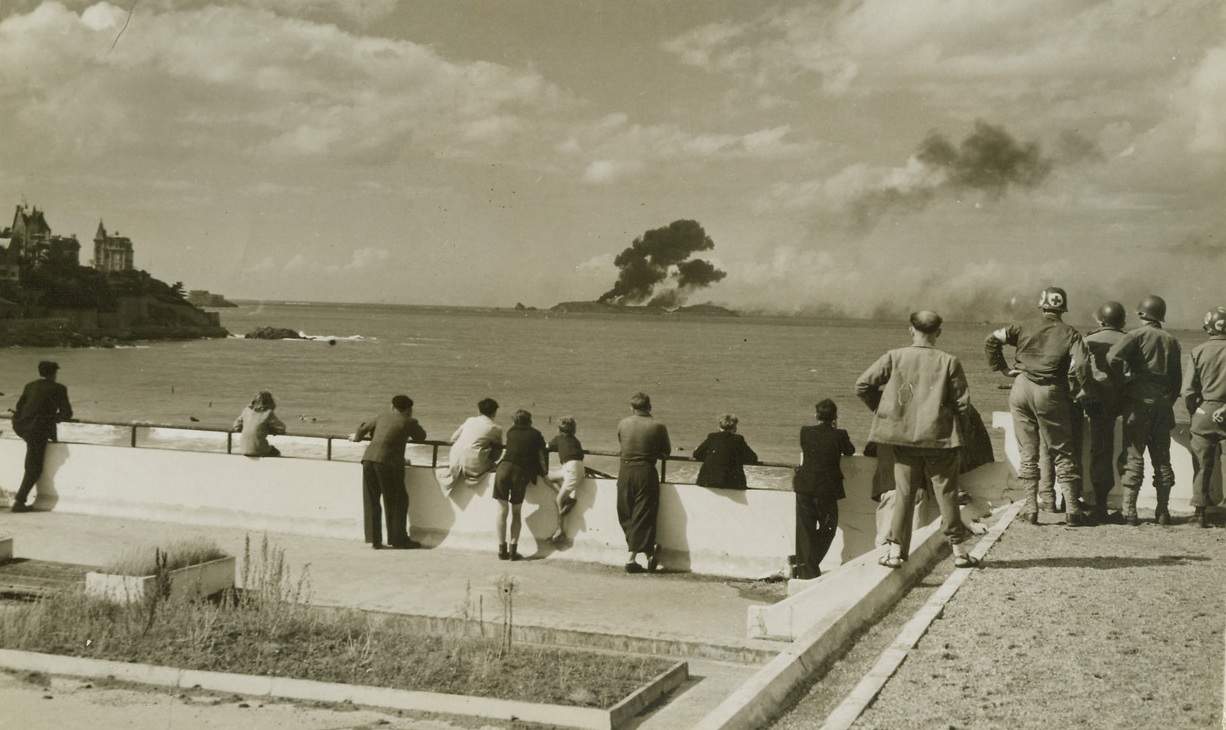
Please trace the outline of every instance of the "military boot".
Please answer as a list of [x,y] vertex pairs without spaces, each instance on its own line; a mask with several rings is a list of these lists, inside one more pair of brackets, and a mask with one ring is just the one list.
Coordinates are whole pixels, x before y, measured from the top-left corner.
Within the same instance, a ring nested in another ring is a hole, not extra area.
[[1171,524],[1171,518],[1168,509],[1169,496],[1170,490],[1170,486],[1164,486],[1156,488],[1157,494],[1157,501],[1155,509],[1155,515],[1157,524],[1167,526]]
[[1125,487],[1123,495],[1123,505],[1122,510],[1125,524],[1132,526],[1138,526],[1140,522],[1137,512],[1136,504],[1139,490],[1135,488],[1131,488]]

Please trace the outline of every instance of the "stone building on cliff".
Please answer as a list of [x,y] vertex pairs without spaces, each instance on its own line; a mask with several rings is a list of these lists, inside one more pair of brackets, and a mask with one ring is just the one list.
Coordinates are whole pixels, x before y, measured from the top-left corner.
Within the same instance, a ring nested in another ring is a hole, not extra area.
[[108,234],[101,219],[94,240],[94,251],[93,268],[103,272],[117,272],[133,270],[133,244],[129,237],[119,236],[117,230],[114,235]]

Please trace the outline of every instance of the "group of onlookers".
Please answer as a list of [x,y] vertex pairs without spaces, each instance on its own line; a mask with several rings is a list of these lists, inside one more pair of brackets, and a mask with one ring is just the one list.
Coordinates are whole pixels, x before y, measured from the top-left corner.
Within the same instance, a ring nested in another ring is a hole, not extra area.
[[[1094,313],[1099,327],[1084,337],[1062,320],[1069,303],[1065,290],[1050,286],[1040,293],[1041,318],[1012,324],[992,332],[984,343],[989,367],[1013,378],[1009,401],[1020,457],[1017,475],[1026,489],[1020,518],[1037,525],[1039,510],[1057,511],[1055,483],[1059,484],[1068,527],[1110,522],[1138,525],[1137,501],[1147,451],[1153,466],[1157,524],[1170,525],[1169,496],[1175,480],[1169,455],[1174,403],[1181,395],[1191,417],[1191,449],[1195,473],[1192,496],[1196,522],[1206,527],[1212,477],[1226,432],[1226,308],[1209,310],[1202,323],[1210,339],[1193,350],[1185,379],[1179,342],[1163,328],[1167,306],[1160,296],[1145,296],[1136,309],[1142,325],[1126,333],[1124,307],[1108,301]],[[867,449],[880,457],[875,499],[892,488],[881,565],[898,568],[908,557],[915,500],[927,489],[941,512],[941,529],[951,543],[957,567],[972,567],[980,562],[963,548],[968,531],[960,516],[959,473],[992,458],[984,427],[972,407],[962,363],[936,347],[943,319],[932,311],[917,311],[909,317],[910,346],[887,351],[856,380],[855,392],[873,412]],[[563,519],[576,503],[576,491],[586,472],[575,419],[564,417],[550,442],[533,426],[531,412],[517,410],[506,433],[494,422],[499,403],[488,397],[452,435],[448,464],[437,473],[443,487],[474,483],[493,470],[493,496],[499,503],[496,531],[499,559],[517,560],[526,486],[541,478],[557,490],[558,525],[550,540],[567,540]],[[792,557],[794,578],[815,578],[838,525],[838,502],[844,495],[840,458],[856,452],[847,432],[837,427],[837,404],[827,398],[816,404],[816,424],[800,428],[801,462],[792,480],[796,498],[796,554]],[[626,572],[654,571],[658,564],[659,461],[673,452],[667,428],[652,417],[651,399],[640,391],[630,401],[632,413],[617,424],[620,464],[617,479],[617,512],[627,542]],[[396,395],[388,411],[360,424],[350,439],[370,442],[362,457],[367,540],[376,548],[418,548],[408,533],[408,497],[404,487],[406,444],[427,438],[408,396]],[[39,362],[40,379],[27,384],[13,414],[13,428],[28,444],[23,479],[10,509],[28,512],[26,501],[41,472],[46,444],[56,438],[56,423],[73,418],[65,386],[56,382],[58,364]],[[702,463],[695,481],[703,487],[746,489],[745,466],[758,463],[758,456],[737,431],[738,418],[726,413],[692,455]],[[235,421],[241,454],[279,456],[267,436],[286,433],[271,394],[261,390]],[[1094,503],[1082,501],[1082,438],[1088,417]],[[1106,505],[1118,473],[1123,490],[1121,511],[1112,515]],[[1114,452],[1115,423],[1122,418],[1124,449],[1117,459]],[[548,453],[558,453],[560,468],[550,471]],[[1004,346],[1015,348],[1012,365],[1004,357]]]

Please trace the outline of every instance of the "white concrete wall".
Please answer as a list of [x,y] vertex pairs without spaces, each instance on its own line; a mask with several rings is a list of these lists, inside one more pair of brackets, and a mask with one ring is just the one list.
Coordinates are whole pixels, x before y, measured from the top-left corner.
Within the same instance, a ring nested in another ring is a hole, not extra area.
[[[36,492],[35,508],[70,512],[285,532],[359,540],[363,538],[360,464],[299,458],[260,459],[216,453],[59,442],[49,446],[46,469]],[[787,570],[787,556],[794,552],[794,495],[785,491],[708,489],[691,484],[662,484],[658,539],[664,567],[708,574],[757,578]],[[541,484],[530,486],[524,508],[525,527],[520,542],[521,554],[620,565],[625,559],[625,542],[616,514],[616,483],[608,479],[587,479],[578,492],[578,503],[565,522],[572,541],[559,549],[546,540],[558,525],[553,490]],[[429,467],[410,467],[407,471],[412,536],[429,546],[494,551],[497,502],[491,498],[491,476],[475,486],[443,490]],[[840,502],[840,528],[822,568],[827,571],[874,548],[876,503],[870,499],[875,459],[859,456],[843,460],[848,498]],[[974,471],[963,480],[966,490],[999,505],[1006,486],[1006,465],[997,463]],[[25,443],[4,437],[0,442],[0,484],[11,497],[20,476]]]

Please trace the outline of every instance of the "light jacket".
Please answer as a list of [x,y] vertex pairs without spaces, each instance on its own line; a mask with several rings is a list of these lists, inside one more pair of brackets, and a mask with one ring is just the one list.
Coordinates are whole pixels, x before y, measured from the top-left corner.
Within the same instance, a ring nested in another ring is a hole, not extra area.
[[966,414],[970,405],[968,384],[962,366],[957,358],[932,346],[913,345],[887,352],[865,371],[856,382],[856,394],[876,412],[870,428],[869,441],[882,444],[944,449],[962,446],[962,440],[957,424],[958,419]]

